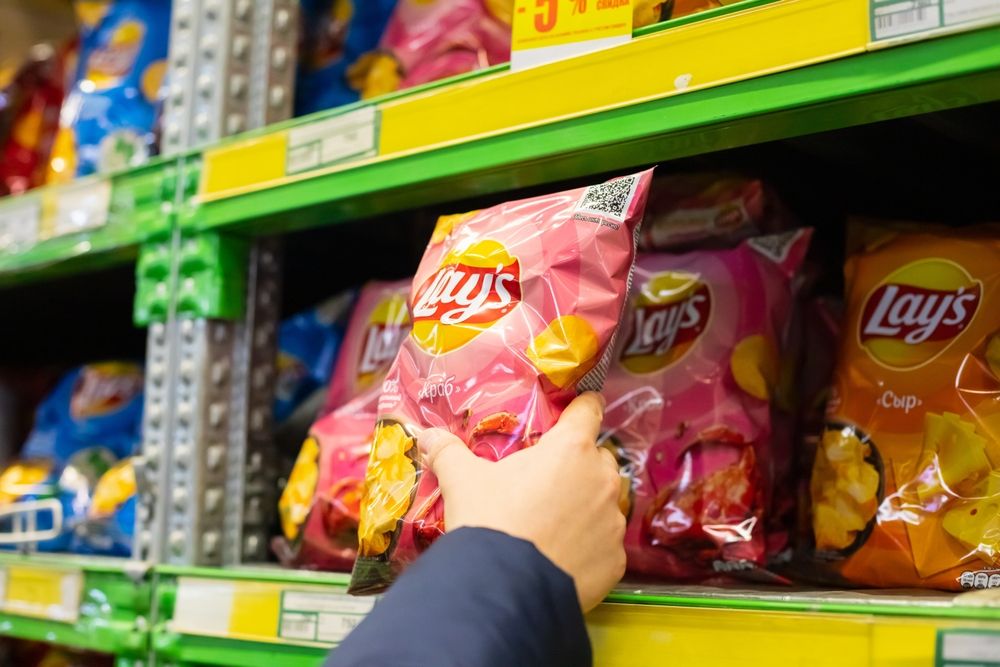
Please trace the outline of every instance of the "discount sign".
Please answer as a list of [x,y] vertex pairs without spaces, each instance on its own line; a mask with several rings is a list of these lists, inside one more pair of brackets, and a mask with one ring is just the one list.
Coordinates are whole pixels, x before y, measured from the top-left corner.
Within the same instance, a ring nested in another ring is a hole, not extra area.
[[512,69],[522,69],[623,43],[631,39],[632,27],[632,15],[631,0],[515,0],[514,10],[511,63]]

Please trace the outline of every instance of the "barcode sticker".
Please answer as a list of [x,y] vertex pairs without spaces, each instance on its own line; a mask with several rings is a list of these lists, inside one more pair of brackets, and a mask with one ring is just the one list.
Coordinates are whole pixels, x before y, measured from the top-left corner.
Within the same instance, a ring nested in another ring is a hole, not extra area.
[[937,644],[936,667],[1000,667],[1000,632],[996,631],[973,629],[939,630]]
[[377,154],[378,112],[374,104],[330,118],[313,122],[289,130],[286,160],[286,174],[291,175],[309,171],[349,160],[370,157]]
[[332,644],[342,641],[374,606],[374,598],[356,598],[341,592],[325,592],[285,590],[282,595],[279,634],[281,638],[286,639]]
[[28,195],[8,199],[0,203],[0,252],[20,252],[34,246],[38,240],[41,221],[41,200],[36,196]]
[[934,29],[940,26],[940,7],[938,2],[928,2],[924,0],[911,0],[913,1],[895,3],[876,9],[874,15],[874,33],[876,39],[884,39],[910,33]]
[[939,33],[974,27],[1000,21],[1000,0],[870,0],[871,33],[874,41],[918,38],[927,33]]
[[102,227],[108,223],[111,197],[111,181],[105,178],[82,179],[84,180],[63,186],[54,191],[53,195],[55,199],[54,216],[50,236],[56,237]]

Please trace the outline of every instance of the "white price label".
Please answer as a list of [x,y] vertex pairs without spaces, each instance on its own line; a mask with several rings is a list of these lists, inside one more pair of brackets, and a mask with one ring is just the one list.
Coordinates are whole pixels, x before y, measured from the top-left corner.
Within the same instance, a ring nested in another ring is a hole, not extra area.
[[305,172],[348,160],[373,156],[377,154],[378,112],[374,104],[330,118],[317,121],[289,130],[286,160],[286,174],[291,175]]
[[1000,632],[992,631],[968,630],[941,630],[938,643],[939,653],[935,664],[939,667],[991,667],[1000,666]]
[[349,597],[341,587],[324,587],[273,582],[214,580],[180,576],[171,628],[173,632],[190,635],[224,637],[267,642],[277,641],[333,644],[342,640],[372,608],[374,599]]
[[870,8],[872,39],[876,41],[921,38],[929,33],[951,32],[1000,21],[1000,0],[870,0]]
[[37,196],[30,196],[15,197],[0,203],[0,252],[19,252],[31,247],[38,241],[41,218],[41,202]]
[[375,600],[371,598],[356,598],[340,592],[289,591],[283,592],[281,608],[280,636],[287,639],[327,643],[337,643],[343,640],[373,608]]
[[55,198],[54,218],[51,236],[55,237],[103,227],[108,222],[111,197],[111,181],[105,178],[85,179],[62,187],[53,193]]

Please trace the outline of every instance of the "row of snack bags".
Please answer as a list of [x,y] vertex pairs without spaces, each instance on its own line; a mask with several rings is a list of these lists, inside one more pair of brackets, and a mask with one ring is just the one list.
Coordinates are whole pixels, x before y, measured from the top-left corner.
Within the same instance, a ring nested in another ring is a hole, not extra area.
[[[14,539],[29,526],[22,510],[28,501],[56,500],[61,510],[59,519],[49,510],[37,513],[34,528],[40,531],[58,530],[55,536],[37,543],[38,550],[128,556],[132,553],[137,494],[136,465],[141,439],[144,374],[141,366],[132,362],[113,361],[87,364],[73,370],[61,378],[36,409],[31,430],[17,456],[0,471],[0,532]],[[342,336],[343,320],[353,295],[347,293],[287,319],[280,325],[274,417],[277,424],[289,422],[316,391],[326,386]]]
[[706,582],[733,579],[779,582],[802,578],[843,585],[928,586],[949,589],[1000,586],[1000,311],[994,306],[1000,284],[1000,228],[951,229],[878,223],[852,225],[845,304],[808,295],[810,229],[798,228],[760,181],[732,176],[653,176],[645,172],[596,185],[440,219],[413,280],[366,285],[350,320],[325,409],[304,444],[280,502],[283,534],[274,544],[286,564],[353,571],[352,591],[377,592],[445,530],[442,502],[433,475],[424,474],[415,442],[426,427],[447,427],[481,457],[495,460],[534,444],[578,391],[601,388],[608,401],[602,443],[620,460],[629,571],[665,580]]
[[[303,0],[296,97],[296,114],[301,115],[469,72],[509,61],[514,0]],[[732,3],[722,0],[633,0],[633,23],[636,28]]]
[[[77,177],[141,164],[158,151],[160,113],[165,92],[171,0],[73,0],[79,33],[64,43],[33,50],[14,79],[4,85],[0,99],[0,194],[18,193],[45,183],[65,182]],[[302,0],[295,105],[297,116],[503,63],[510,58],[512,0]],[[642,0],[634,3],[634,23],[637,27],[727,4],[721,0]]]

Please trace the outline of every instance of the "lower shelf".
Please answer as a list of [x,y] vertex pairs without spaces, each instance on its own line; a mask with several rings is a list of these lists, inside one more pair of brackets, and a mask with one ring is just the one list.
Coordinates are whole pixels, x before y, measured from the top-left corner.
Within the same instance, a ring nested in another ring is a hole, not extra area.
[[[885,591],[833,591],[773,588],[724,589],[708,587],[639,586],[624,584],[587,618],[595,649],[595,665],[602,667],[651,667],[669,663],[705,666],[806,665],[848,667],[1000,666],[1000,595],[995,591],[979,591],[956,596],[942,593]],[[152,648],[170,664],[246,667],[281,665],[318,667],[326,653],[362,618],[371,601],[346,596],[346,575],[298,572],[263,567],[228,570],[165,568],[157,571],[157,604],[162,621],[153,626]]]
[[[222,569],[167,567],[152,568],[128,560],[60,555],[0,555],[0,635],[35,640],[116,655],[122,665],[155,657],[156,665],[240,667],[319,667],[324,657],[370,610],[375,600],[346,595],[347,575],[287,570],[265,566]],[[746,667],[806,664],[817,667],[1000,667],[1000,591],[993,589],[960,594],[895,591],[841,591],[768,587],[728,588],[623,584],[587,618],[595,653],[595,665],[602,667],[653,667],[665,664]]]

